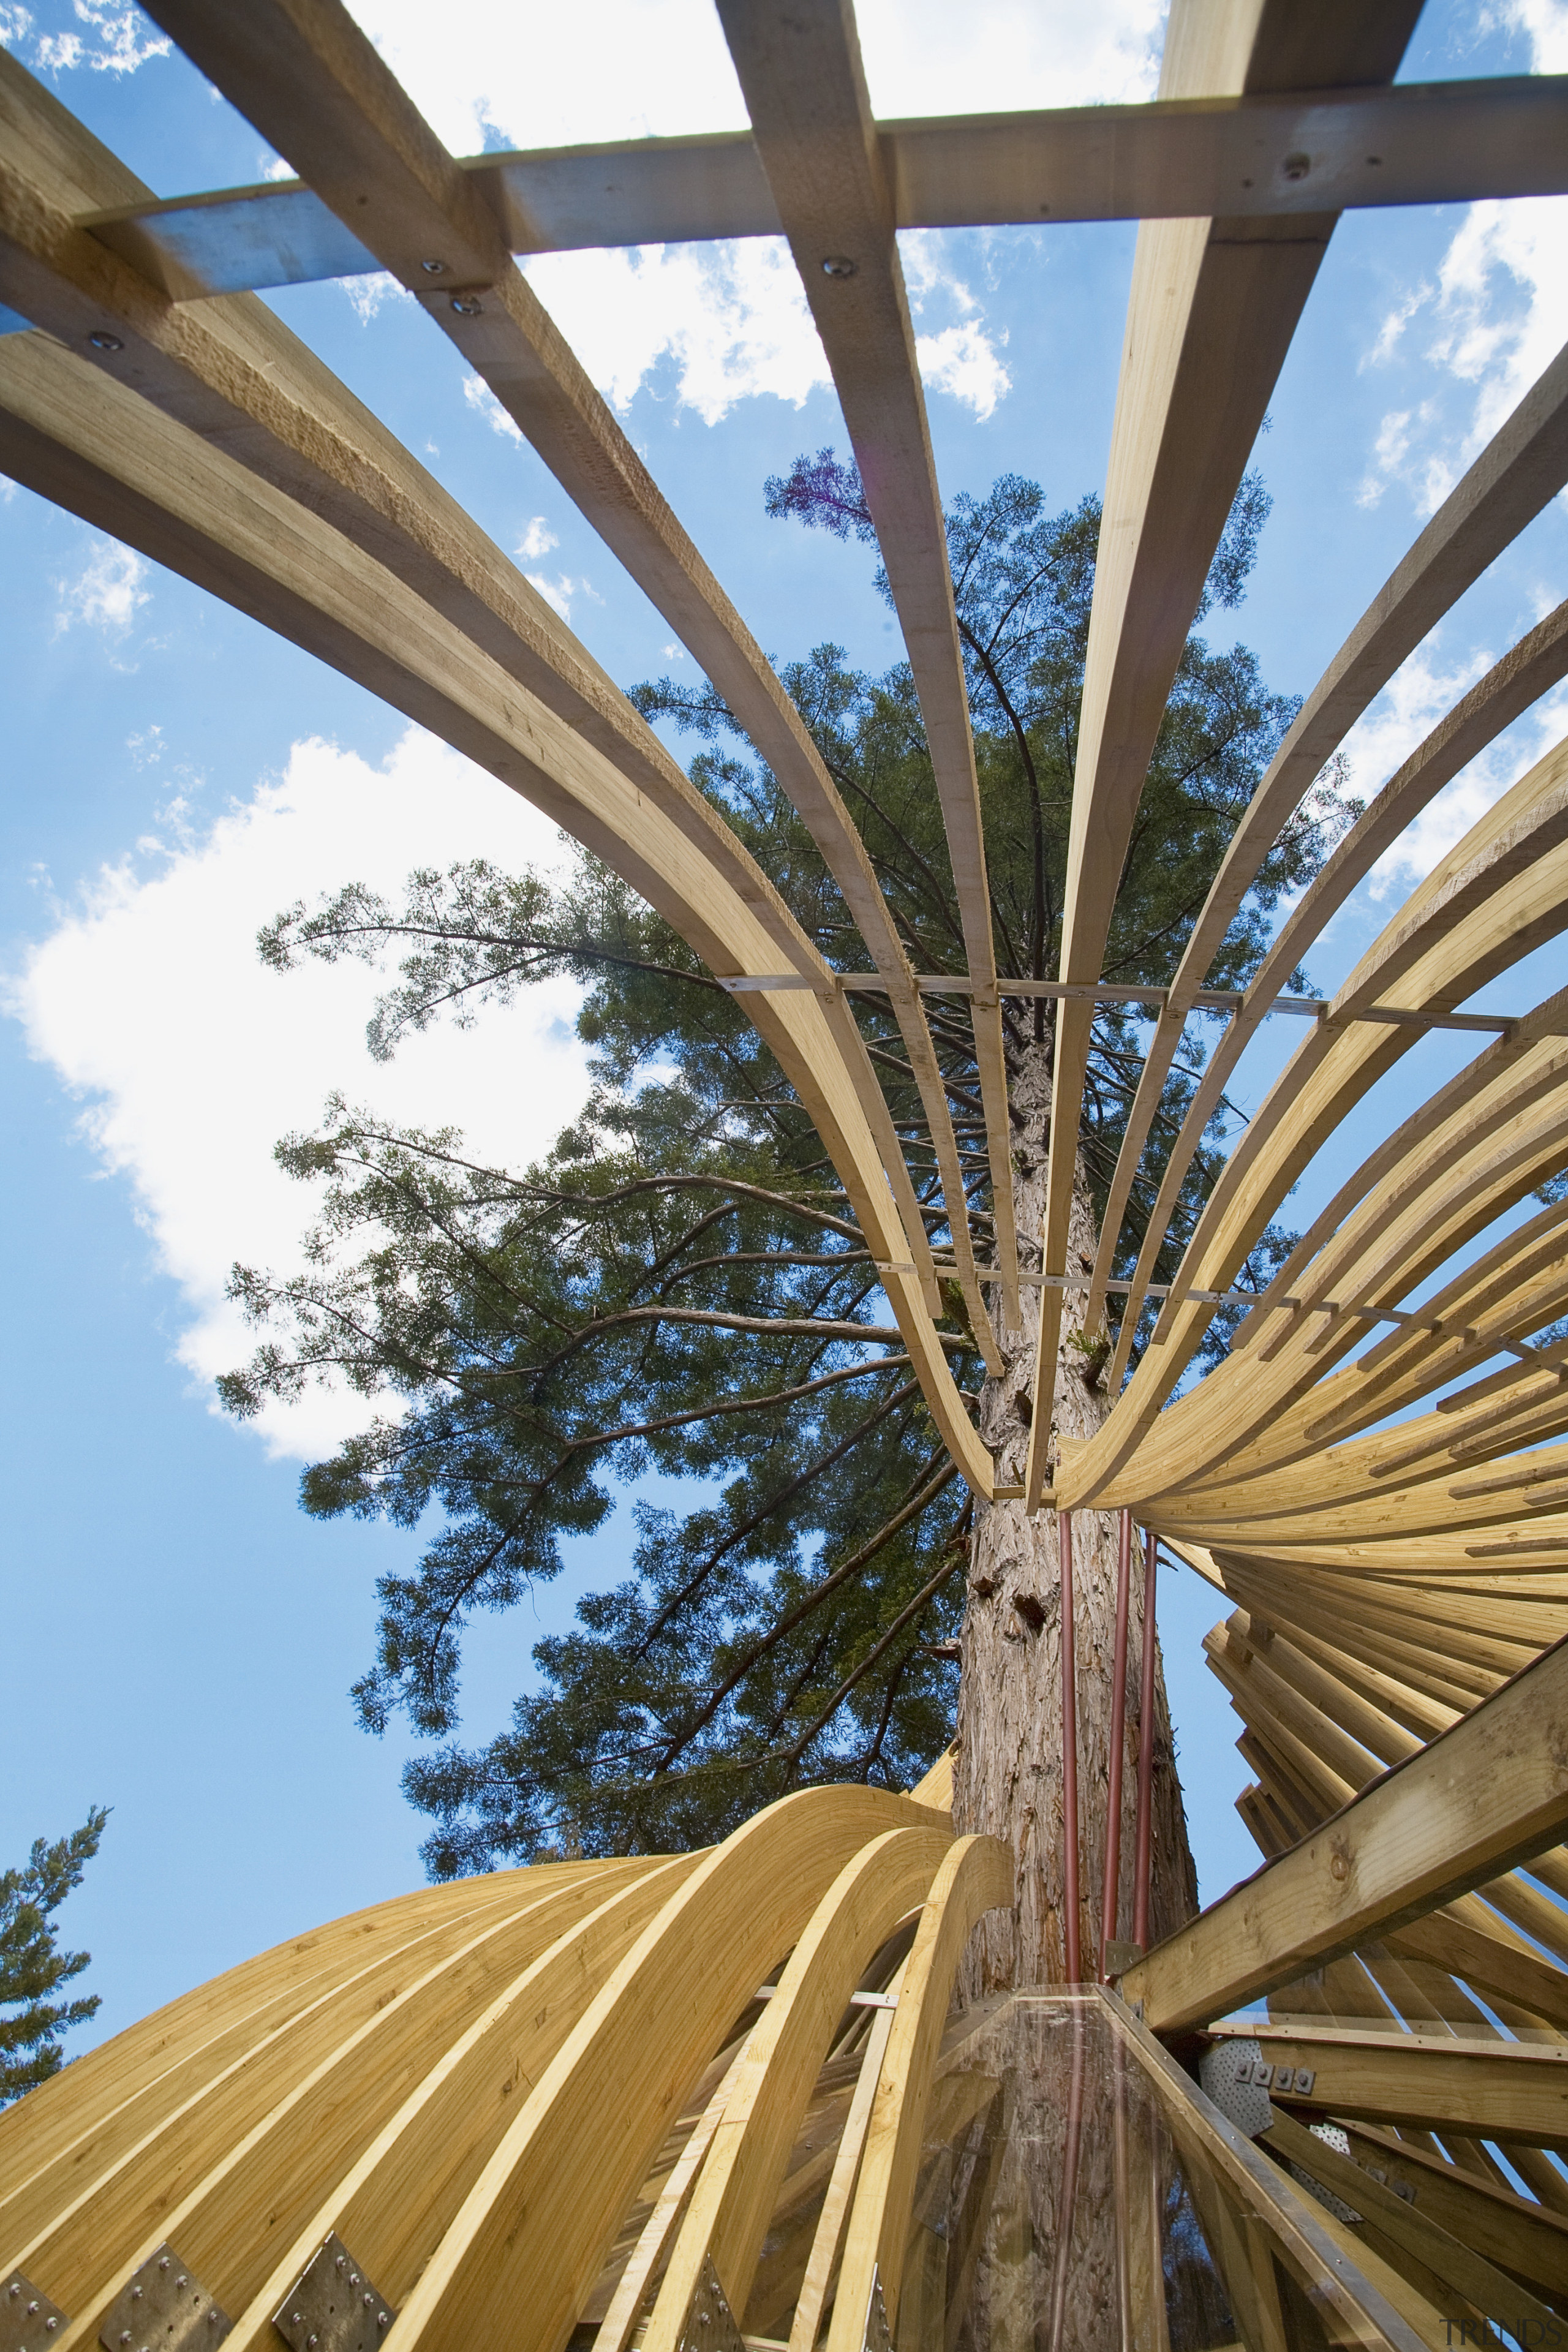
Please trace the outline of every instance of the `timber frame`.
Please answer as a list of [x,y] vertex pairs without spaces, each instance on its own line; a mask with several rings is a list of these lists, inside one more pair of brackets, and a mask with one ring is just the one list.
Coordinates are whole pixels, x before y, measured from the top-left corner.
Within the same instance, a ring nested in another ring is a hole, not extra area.
[[[1218,948],[1277,838],[1360,717],[1456,601],[1568,484],[1568,350],[1551,363],[1432,517],[1307,698],[1247,811],[1167,986],[1141,992],[1101,978],[1116,891],[1162,714],[1234,496],[1342,210],[1568,192],[1568,76],[1399,85],[1418,0],[1173,0],[1158,97],[1148,105],[879,124],[847,0],[718,0],[752,125],[744,133],[461,160],[448,154],[338,0],[152,0],[152,15],[299,173],[298,181],[163,202],[0,51],[0,468],[314,653],[494,773],[621,873],[738,997],[821,1132],[950,1457],[979,1502],[1123,1512],[1229,1599],[1208,1660],[1241,1718],[1259,1873],[1152,1952],[1116,1945],[1120,1993],[1082,1994],[1167,2110],[1236,2309],[1252,2352],[1292,2342],[1263,2242],[1352,2341],[1414,2347],[1508,2286],[1530,2314],[1568,2314],[1568,1343],[1545,1332],[1568,1308],[1568,992],[1506,1014],[1473,1000],[1568,928],[1568,740],[1546,752],[1421,882],[1328,1002],[1285,994],[1299,961],[1415,815],[1568,672],[1568,602],[1510,649],[1380,788],[1236,993],[1205,986]],[[910,1796],[826,1787],[784,1800],[706,1854],[555,1864],[427,1890],[280,1946],[102,2047],[0,2120],[0,2348],[28,2294],[56,2352],[90,2345],[173,2248],[240,2346],[273,2346],[330,2239],[397,2347],[682,2347],[703,2322],[732,2340],[806,2164],[816,2196],[786,2317],[789,2352],[927,2340],[903,2299],[934,2118],[957,2110],[942,2053],[953,1974],[976,1919],[1013,1897],[1012,1856],[994,1841],[953,1836],[950,1759]],[[773,669],[520,270],[515,257],[584,247],[783,235],[832,368],[921,704],[969,969],[962,980],[913,971],[854,822]],[[904,226],[1121,218],[1140,222],[1094,589],[1058,977],[1023,982],[996,971],[973,746],[937,477],[896,237]],[[258,288],[385,269],[487,386],[710,679],[807,824],[861,934],[863,969],[831,971],[749,854],[567,626],[425,470],[258,298]],[[1248,1253],[1304,1170],[1429,1029],[1475,1032],[1475,1055],[1356,1164],[1265,1291],[1237,1290]],[[1092,1269],[1068,1257],[1074,1164],[1096,1002],[1135,998],[1151,1016],[1146,1055]],[[1001,1489],[938,1328],[952,1276],[988,1362],[1037,1300],[1040,1339],[1025,1488]],[[1002,1005],[1042,993],[1056,1006],[1050,1167],[1043,1232],[1014,1232]],[[1169,1284],[1151,1278],[1184,1182],[1231,1073],[1265,1019],[1302,1015],[1301,1040],[1225,1164]],[[1258,2042],[1277,2086],[1263,2143],[1318,2199],[1307,2208],[1153,2038]],[[929,1123],[947,1241],[940,1259],[853,1006],[871,990],[892,1007]],[[970,1010],[991,1187],[985,1263],[923,999],[940,992]],[[1112,1408],[1092,1439],[1058,1442],[1051,1411],[1067,1322],[1106,1337]],[[1191,1018],[1227,1016],[1174,1145],[1155,1146],[1155,1110]],[[1249,1310],[1216,1370],[1192,1377],[1217,1308]],[[1156,1196],[1133,1270],[1129,1210],[1139,1176]]]

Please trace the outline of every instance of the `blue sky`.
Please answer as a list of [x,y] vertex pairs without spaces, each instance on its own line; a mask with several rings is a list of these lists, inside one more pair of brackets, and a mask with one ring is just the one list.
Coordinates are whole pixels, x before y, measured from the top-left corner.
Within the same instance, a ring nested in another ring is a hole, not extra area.
[[[247,1345],[221,1293],[233,1259],[287,1264],[310,1204],[270,1164],[272,1140],[314,1120],[331,1087],[424,1123],[456,1122],[484,1152],[525,1159],[570,1118],[584,1084],[570,991],[557,987],[468,1034],[419,1040],[387,1071],[368,1062],[362,1034],[374,982],[355,968],[275,979],[255,962],[254,931],[281,906],[357,876],[391,888],[412,866],[481,853],[512,863],[563,855],[544,821],[344,680],[19,488],[0,501],[7,788],[4,794],[4,1207],[9,1342],[3,1358],[9,1688],[0,1724],[0,1859],[74,1824],[95,1799],[116,1808],[103,1853],[67,1915],[69,1939],[91,1946],[104,2032],[282,1934],[415,1884],[420,1824],[398,1793],[399,1743],[356,1731],[345,1693],[371,1651],[374,1577],[407,1559],[410,1538],[379,1528],[314,1525],[295,1507],[299,1466],[350,1423],[344,1401],[321,1397],[243,1432],[215,1414],[209,1383]],[[1255,457],[1276,502],[1247,604],[1215,619],[1258,650],[1271,686],[1304,692],[1447,488],[1568,334],[1568,210],[1551,201],[1349,215],[1335,236]],[[782,252],[763,246],[560,258],[535,265],[534,280],[763,644],[782,659],[831,636],[872,668],[896,655],[865,551],[764,520],[761,486],[802,450],[847,442],[816,344]],[[1113,226],[905,238],[939,466],[948,495],[1022,471],[1063,507],[1102,483],[1133,236]],[[582,0],[571,11],[369,0],[357,12],[454,150],[734,127],[744,116],[707,0]],[[615,677],[681,673],[667,628],[405,297],[365,280],[284,293],[276,305],[552,596]],[[1111,0],[1100,9],[887,0],[860,13],[874,105],[883,116],[1151,95],[1162,26],[1150,0]],[[5,5],[0,37],[163,195],[256,180],[274,159],[137,13],[108,0]],[[1568,549],[1559,501],[1415,655],[1352,742],[1356,787],[1373,791],[1451,699],[1565,593]],[[1218,1597],[1186,1576],[1163,1591],[1165,1653],[1205,1897],[1256,1860],[1230,1803],[1247,1776],[1230,1745],[1237,1727],[1198,1651]],[[1563,729],[1563,698],[1530,716],[1421,820],[1310,960],[1314,980],[1331,985],[1439,852]],[[1552,0],[1428,7],[1403,78],[1568,69],[1568,9]],[[464,1690],[468,1738],[499,1727],[541,1629],[570,1610],[570,1580],[473,1633]],[[1458,1050],[1436,1038],[1403,1062],[1363,1114],[1368,1129],[1426,1089]],[[1254,1101],[1289,1040],[1275,1023],[1237,1081]],[[626,1543],[625,1515],[574,1566],[601,1581]],[[1533,998],[1522,973],[1488,1001]]]

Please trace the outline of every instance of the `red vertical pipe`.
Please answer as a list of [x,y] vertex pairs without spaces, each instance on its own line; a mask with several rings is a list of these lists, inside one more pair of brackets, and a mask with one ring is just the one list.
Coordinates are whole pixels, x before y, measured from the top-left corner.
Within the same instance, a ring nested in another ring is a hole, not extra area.
[[1110,1981],[1106,1949],[1117,1934],[1125,1717],[1125,1698],[1131,1571],[1131,1514],[1124,1507],[1120,1515],[1118,1579],[1112,1675],[1108,1790],[1108,1810],[1099,1974],[1102,1981]]
[[1060,1534],[1060,1649],[1062,1685],[1064,1850],[1063,1888],[1065,1918],[1064,1937],[1067,1981],[1075,1984],[1082,1981],[1079,1910],[1079,1834],[1078,1794],[1073,1566],[1071,1515],[1064,1511],[1058,1517]]
[[1155,1704],[1155,1601],[1157,1538],[1152,1530],[1145,1533],[1145,1572],[1142,1617],[1142,1646],[1141,1688],[1141,1740],[1139,1764],[1135,1867],[1135,1903],[1133,1939],[1142,1949],[1148,1947],[1152,1812],[1152,1780]]

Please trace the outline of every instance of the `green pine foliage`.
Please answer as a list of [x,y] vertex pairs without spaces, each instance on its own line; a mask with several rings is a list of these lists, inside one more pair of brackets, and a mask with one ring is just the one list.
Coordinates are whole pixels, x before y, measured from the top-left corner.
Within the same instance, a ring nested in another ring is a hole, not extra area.
[[81,1827],[52,1844],[36,1840],[26,1865],[0,1874],[0,2106],[12,2102],[60,2070],[64,2061],[60,2040],[69,2029],[91,2019],[101,2004],[97,1995],[58,2000],[50,1998],[60,1987],[76,1979],[89,1964],[91,1954],[58,1949],[54,1916],[68,1893],[81,1883],[87,1863],[96,1856],[109,1813],[95,1806]]
[[[517,1172],[474,1164],[456,1134],[391,1131],[334,1097],[320,1131],[279,1145],[281,1164],[321,1190],[307,1272],[290,1282],[237,1267],[232,1289],[263,1335],[254,1360],[222,1384],[237,1414],[331,1377],[391,1408],[303,1478],[304,1507],[428,1531],[416,1570],[383,1581],[377,1656],[355,1693],[368,1728],[401,1716],[433,1744],[406,1769],[406,1791],[435,1821],[425,1855],[435,1876],[556,1853],[668,1850],[711,1839],[799,1783],[842,1778],[907,1786],[951,1736],[969,1507],[929,1416],[850,1209],[815,1130],[742,1008],[623,882],[585,856],[562,885],[477,864],[413,876],[400,908],[353,884],[318,908],[292,908],[262,936],[262,955],[281,971],[304,956],[397,967],[368,1033],[372,1054],[555,974],[580,984],[593,1097],[541,1165]],[[1055,969],[1099,512],[1093,500],[1052,516],[1037,487],[1012,477],[949,515],[952,561],[972,695],[1000,969],[1046,978]],[[1296,708],[1266,688],[1252,654],[1193,638],[1184,656],[1126,864],[1106,976],[1156,984],[1168,980],[1235,825]],[[964,971],[943,834],[910,670],[867,677],[826,644],[781,672],[860,829],[917,970]],[[647,717],[697,739],[692,778],[731,821],[831,965],[862,969],[865,950],[805,827],[712,692],[662,680],[633,690]],[[459,1741],[462,1641],[477,1615],[514,1607],[641,1481],[624,1580],[581,1601],[573,1630],[536,1646],[537,1677],[502,1736],[474,1750]],[[1279,899],[1306,885],[1355,811],[1328,772],[1271,856],[1211,971],[1211,985],[1239,985],[1257,965]],[[1108,1006],[1098,1021],[1081,1149],[1091,1188],[1103,1199],[1137,1076],[1140,1015]],[[919,1097],[885,997],[850,999],[915,1171],[933,1246],[949,1243]],[[983,1240],[991,1212],[972,1037],[962,998],[931,998],[930,1015]],[[869,532],[858,478],[826,451],[767,488],[770,509],[851,538]],[[1268,502],[1249,478],[1210,577],[1216,604],[1238,600]],[[943,1342],[972,1400],[984,1370],[953,1285]],[[1176,1226],[1188,1231],[1213,1179],[1226,1106],[1184,1189]],[[1007,1009],[1013,1063],[1050,1040],[1047,1003]],[[1174,1133],[1203,1065],[1195,1049],[1171,1074],[1157,1141]],[[1261,1281],[1293,1237],[1261,1243],[1249,1271]],[[1134,1198],[1131,1253],[1158,1177],[1146,1170]]]

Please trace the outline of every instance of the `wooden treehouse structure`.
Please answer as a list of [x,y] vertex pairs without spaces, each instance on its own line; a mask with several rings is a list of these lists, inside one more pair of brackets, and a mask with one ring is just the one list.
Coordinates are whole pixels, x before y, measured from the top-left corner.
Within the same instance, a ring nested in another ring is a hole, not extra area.
[[[1069,1981],[952,2012],[953,1976],[976,1920],[1013,1896],[1009,1851],[952,1832],[949,1760],[910,1794],[809,1788],[704,1853],[559,1863],[424,1889],[279,1945],[100,2047],[0,2118],[0,2347],[521,2352],[1100,2345],[1173,2352],[1563,2341],[1568,2280],[1568,1344],[1538,1336],[1568,1307],[1568,1205],[1509,1218],[1568,1158],[1568,988],[1516,1016],[1473,1001],[1568,926],[1568,741],[1524,774],[1401,905],[1331,1002],[1285,992],[1300,959],[1430,798],[1568,671],[1568,604],[1548,615],[1461,698],[1364,809],[1239,992],[1176,1141],[1136,1274],[1110,1279],[1162,1087],[1217,949],[1281,826],[1400,663],[1568,481],[1568,351],[1552,362],[1440,506],[1309,694],[1246,814],[1167,988],[1108,988],[1101,952],[1156,731],[1230,505],[1341,210],[1568,191],[1568,80],[1395,84],[1415,0],[1174,0],[1157,100],[1139,106],[877,123],[847,0],[719,0],[752,125],[748,133],[456,160],[336,0],[153,0],[157,20],[299,174],[297,182],[162,203],[7,56],[0,75],[0,468],[331,663],[528,797],[625,877],[742,999],[833,1156],[933,1416],[977,1502],[1058,1511],[1067,1566],[1075,1512],[1120,1512],[1229,1597],[1208,1660],[1241,1718],[1258,1872],[1163,1943],[1068,1940]],[[773,670],[517,267],[520,253],[783,233],[794,254],[852,439],[922,710],[969,961],[961,986],[910,969],[857,829]],[[996,971],[961,644],[897,234],[900,227],[1121,218],[1140,221],[1084,687],[1060,976],[1025,983]],[[257,288],[384,268],[484,383],[718,688],[809,826],[862,934],[865,970],[830,971],[745,849],[567,627],[417,462],[256,296]],[[1193,1359],[1270,1214],[1385,1070],[1432,1029],[1467,1032],[1475,1056],[1362,1159],[1201,1381]],[[986,1295],[1040,1298],[1038,1369],[1023,1487],[1000,1486],[937,1332],[944,1273],[987,1334]],[[1093,1267],[1068,1250],[1075,1144],[1097,997],[1144,1003],[1148,1052]],[[1229,1072],[1270,1017],[1300,1039],[1219,1175],[1131,1378],[1127,1355],[1169,1214]],[[1051,1171],[1042,1234],[1013,1231],[1001,1003],[1057,999]],[[870,989],[893,1005],[935,1141],[952,1249],[939,1265],[852,1007]],[[973,1018],[997,1219],[979,1263],[925,1003],[938,986]],[[1112,1408],[1095,1436],[1053,1446],[1052,1392],[1063,1326],[1092,1329],[1120,1306]]]

